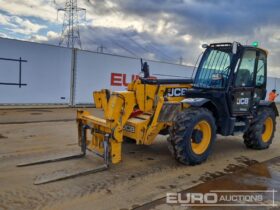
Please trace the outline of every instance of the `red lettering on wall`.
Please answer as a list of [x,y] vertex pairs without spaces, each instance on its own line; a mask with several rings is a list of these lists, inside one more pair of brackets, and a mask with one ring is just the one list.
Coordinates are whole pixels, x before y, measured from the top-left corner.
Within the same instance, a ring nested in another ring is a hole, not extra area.
[[111,73],[111,86],[122,86],[122,74],[118,73]]
[[123,86],[127,87],[129,83],[130,82],[138,79],[140,77],[137,75],[132,75],[131,77],[131,81],[128,81],[127,78],[127,74],[117,73],[111,73],[111,86]]
[[127,75],[125,74],[123,74],[123,86],[128,86],[128,83],[126,81]]

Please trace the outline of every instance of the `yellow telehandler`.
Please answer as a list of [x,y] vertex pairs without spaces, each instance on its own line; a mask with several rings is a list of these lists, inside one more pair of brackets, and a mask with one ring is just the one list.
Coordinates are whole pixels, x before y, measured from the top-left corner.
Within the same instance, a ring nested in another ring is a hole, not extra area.
[[279,114],[274,102],[265,101],[267,74],[267,52],[260,48],[252,46],[244,46],[236,42],[232,43],[217,43],[203,46],[205,50],[193,79],[156,79],[150,77],[148,63],[143,63],[142,68],[143,76],[130,83],[126,91],[115,91],[111,93],[107,90],[95,91],[93,95],[96,108],[103,110],[104,117],[100,118],[82,110],[77,110],[78,137],[82,152],[81,154],[54,159],[22,164],[20,166],[51,162],[84,156],[87,150],[91,151],[104,158],[104,165],[97,168],[81,171],[65,175],[46,178],[34,183],[40,184],[104,170],[108,168],[111,163],[115,164],[121,162],[121,152],[124,139],[134,140],[138,144],[151,145],[158,134],[169,134],[168,142],[169,148],[176,160],[184,164],[191,165],[199,164],[208,158],[217,133],[226,136],[243,133],[244,143],[248,148],[257,149],[267,149],[272,142],[275,130],[275,119]]

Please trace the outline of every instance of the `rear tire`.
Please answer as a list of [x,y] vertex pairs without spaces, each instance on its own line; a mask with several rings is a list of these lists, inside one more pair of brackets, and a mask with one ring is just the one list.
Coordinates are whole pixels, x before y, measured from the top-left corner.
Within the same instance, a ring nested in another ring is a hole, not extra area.
[[244,144],[245,144],[247,148],[256,149],[260,150],[269,148],[269,147],[272,142],[274,136],[276,124],[275,115],[273,109],[269,108],[264,108],[260,110],[259,110],[257,115],[252,121],[247,131],[245,132],[243,136],[244,140]]
[[215,120],[212,114],[208,109],[202,108],[189,108],[176,115],[174,123],[169,130],[170,135],[168,139],[169,145],[169,149],[177,161],[184,164],[189,165],[194,165],[199,164],[207,159],[211,151],[214,142],[216,137],[216,129]]

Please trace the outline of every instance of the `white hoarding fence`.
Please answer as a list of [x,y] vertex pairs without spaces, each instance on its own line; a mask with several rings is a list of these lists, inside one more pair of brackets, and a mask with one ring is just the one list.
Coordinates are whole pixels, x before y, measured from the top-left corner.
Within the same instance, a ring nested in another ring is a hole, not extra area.
[[[141,70],[141,66],[140,59],[111,55],[78,50],[76,57],[76,64],[74,100],[74,104],[89,104],[93,103],[92,95],[92,91],[106,88],[110,90],[125,90],[128,84],[133,80],[140,74]],[[150,74],[159,78],[190,78],[192,71],[192,67],[185,66],[173,64],[164,63],[153,61],[148,61],[150,69]]]
[[[128,84],[140,74],[141,68],[140,59],[128,57],[77,50],[43,44],[0,38],[0,105],[60,104],[73,106],[84,104],[93,104],[92,93],[93,91],[106,88],[112,91],[117,90],[125,90]],[[159,78],[191,78],[193,71],[193,67],[154,61],[148,61],[151,76]],[[267,84],[267,94],[274,88],[280,93],[280,78],[268,77]],[[276,99],[280,102],[280,96]]]
[[70,92],[71,62],[72,50],[70,49],[34,43],[0,38],[0,104],[2,105],[9,104],[7,105],[18,104],[69,104],[70,100]]

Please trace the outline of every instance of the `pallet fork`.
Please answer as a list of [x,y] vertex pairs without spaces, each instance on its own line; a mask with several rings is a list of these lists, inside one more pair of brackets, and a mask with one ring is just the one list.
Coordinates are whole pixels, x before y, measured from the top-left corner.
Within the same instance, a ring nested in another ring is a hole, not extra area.
[[[106,170],[109,168],[109,138],[109,134],[104,134],[104,139],[103,144],[104,150],[104,154],[102,155],[96,152],[94,153],[98,156],[104,159],[104,164],[94,168],[91,168],[77,171],[66,174],[54,174],[51,176],[48,175],[38,176],[34,182],[35,186],[36,185],[44,184],[61,180],[63,180],[75,177],[95,173]],[[76,154],[54,158],[47,159],[35,161],[33,162],[26,162],[18,164],[17,167],[23,167],[42,164],[51,163],[62,161],[70,160],[85,157],[87,149],[86,140],[86,135],[87,129],[90,129],[90,127],[86,125],[84,125],[80,127],[82,127],[81,138],[81,152],[80,154]]]

